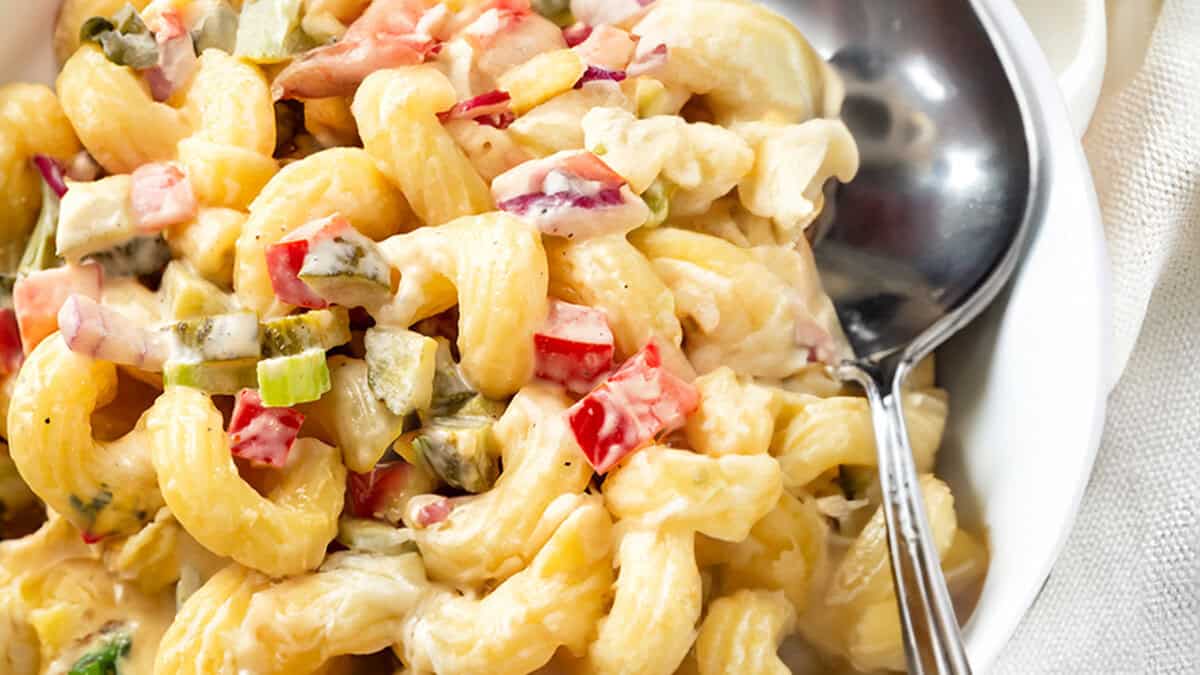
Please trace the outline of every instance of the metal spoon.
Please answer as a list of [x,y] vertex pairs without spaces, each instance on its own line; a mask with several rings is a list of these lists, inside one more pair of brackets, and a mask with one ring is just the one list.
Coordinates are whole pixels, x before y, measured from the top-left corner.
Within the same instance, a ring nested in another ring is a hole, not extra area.
[[1032,224],[1041,218],[1037,179],[1038,143],[1025,94],[1003,40],[993,33],[985,0],[950,2],[943,0],[779,0],[769,3],[793,20],[841,74],[847,87],[842,115],[860,146],[862,167],[857,179],[827,198],[827,217],[814,248],[826,291],[833,299],[857,358],[838,367],[838,377],[861,384],[868,396],[873,415],[888,540],[909,673],[970,673],[969,664],[926,518],[899,397],[904,380],[916,363],[980,313],[996,296],[1013,272]]

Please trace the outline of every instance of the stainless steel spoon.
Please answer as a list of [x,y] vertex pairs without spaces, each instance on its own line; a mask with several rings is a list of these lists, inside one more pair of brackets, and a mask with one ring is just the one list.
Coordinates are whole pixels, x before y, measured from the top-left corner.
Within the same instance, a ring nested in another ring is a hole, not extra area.
[[994,299],[1014,270],[1032,225],[1041,218],[1037,184],[1038,142],[1025,96],[1004,43],[991,29],[986,0],[791,0],[767,2],[792,19],[839,71],[847,84],[843,116],[860,146],[862,167],[857,179],[827,199],[827,216],[814,249],[825,288],[833,299],[857,358],[838,367],[838,377],[859,383],[868,395],[873,414],[888,539],[909,672],[970,673],[969,664],[926,518],[898,393],[913,366],[976,316]]

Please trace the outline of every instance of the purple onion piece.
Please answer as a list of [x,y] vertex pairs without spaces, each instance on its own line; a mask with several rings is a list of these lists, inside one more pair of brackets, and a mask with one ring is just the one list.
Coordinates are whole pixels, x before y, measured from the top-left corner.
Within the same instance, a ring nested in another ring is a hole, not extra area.
[[596,81],[607,81],[620,82],[626,79],[627,75],[625,71],[621,70],[611,70],[596,66],[588,65],[585,72],[574,86],[575,89],[581,89],[585,83]]
[[57,162],[57,161],[45,155],[40,154],[36,154],[31,158],[34,164],[47,184],[53,189],[60,199],[66,194],[68,188],[64,180],[62,169]]
[[541,192],[524,194],[501,202],[496,205],[499,210],[520,215],[540,215],[557,208],[575,208],[589,210],[617,206],[624,202],[624,198],[619,188],[608,188],[600,191],[594,195],[585,195],[567,192],[548,194]]

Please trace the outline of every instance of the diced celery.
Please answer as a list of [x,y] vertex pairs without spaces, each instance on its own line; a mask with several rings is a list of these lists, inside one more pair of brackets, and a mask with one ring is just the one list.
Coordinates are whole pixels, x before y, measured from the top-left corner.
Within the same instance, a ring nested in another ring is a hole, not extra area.
[[318,240],[311,244],[298,276],[318,295],[331,303],[347,306],[372,306],[386,301],[391,293],[391,270],[374,242],[352,229],[331,238]]
[[414,332],[400,329],[372,328],[366,332],[365,341],[369,383],[372,390],[385,404],[393,414],[402,416],[419,409],[427,409],[430,405],[434,386],[437,343],[432,339]]
[[231,54],[235,51],[239,17],[237,11],[225,0],[221,0],[210,5],[206,12],[197,21],[192,33],[192,37],[196,52],[201,54],[205,49],[214,48]]
[[232,395],[243,389],[257,387],[257,359],[239,359],[237,360],[196,362],[169,361],[164,365],[163,378],[164,386],[189,386],[212,394],[225,395]]
[[161,234],[134,237],[109,249],[85,255],[82,260],[94,261],[102,266],[107,277],[138,276],[152,274],[161,270],[171,261],[171,251],[164,238]]
[[467,383],[452,355],[449,341],[444,338],[436,338],[437,347],[433,388],[429,413],[433,417],[447,416],[453,414],[476,394],[475,390]]
[[257,363],[257,378],[260,395],[264,404],[269,407],[284,407],[317,400],[331,388],[330,373],[327,364],[324,350],[312,349],[303,353],[266,359]]
[[301,31],[301,11],[304,0],[248,0],[243,5],[236,36],[235,55],[252,62],[263,64],[277,63],[316,46],[315,42]]
[[261,355],[259,323],[256,315],[250,311],[183,320],[167,325],[165,329],[171,337],[171,360],[199,362],[252,358],[256,359]]
[[315,310],[304,313],[266,320],[262,324],[262,344],[263,356],[268,358],[298,354],[313,349],[324,351],[349,342],[351,338],[348,311],[342,307],[334,307],[329,309]]
[[55,241],[60,211],[60,201],[57,194],[45,180],[41,183],[42,205],[38,220],[31,234],[16,270],[19,275],[46,269],[60,265],[62,261],[57,256],[55,250]]
[[165,316],[174,319],[187,319],[227,313],[233,309],[232,297],[211,282],[199,276],[187,262],[177,260],[168,264],[160,284],[160,294],[163,300]]
[[663,224],[669,216],[670,201],[676,189],[672,183],[660,177],[653,182],[641,196],[643,200],[650,209],[650,217],[642,227],[653,228]]
[[417,552],[417,547],[410,530],[402,529],[376,520],[359,518],[343,518],[339,520],[337,541],[348,549],[388,555],[400,555]]
[[368,473],[404,431],[405,421],[403,417],[395,415],[376,397],[369,384],[367,364],[361,360],[339,355],[328,358],[332,386],[330,392],[309,409],[342,452],[345,463],[350,470],[359,473]]
[[421,430],[412,445],[421,455],[427,465],[448,484],[476,494],[491,488],[499,474],[498,457],[494,450],[494,440],[491,421],[474,418],[441,418]]
[[670,111],[665,108],[666,98],[665,85],[659,80],[648,77],[638,77],[635,84],[635,98],[638,118],[645,118],[663,114],[669,114]]

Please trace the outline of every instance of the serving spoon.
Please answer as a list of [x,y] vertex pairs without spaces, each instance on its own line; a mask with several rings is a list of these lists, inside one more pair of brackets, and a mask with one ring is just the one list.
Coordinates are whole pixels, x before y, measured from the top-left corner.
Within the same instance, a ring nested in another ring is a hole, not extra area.
[[970,673],[970,666],[928,524],[899,398],[905,379],[918,362],[979,314],[997,295],[1014,271],[1032,226],[1043,217],[1038,181],[1038,143],[1024,92],[1005,45],[988,17],[988,0],[804,0],[767,2],[793,20],[841,75],[847,91],[841,115],[859,144],[862,168],[854,181],[827,195],[825,213],[814,242],[815,256],[825,289],[832,298],[856,357],[835,368],[838,378],[863,386],[872,412],[889,549],[909,673]]

